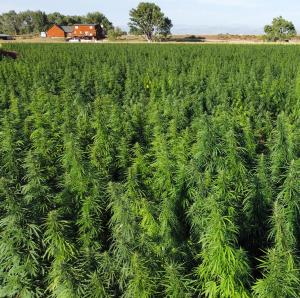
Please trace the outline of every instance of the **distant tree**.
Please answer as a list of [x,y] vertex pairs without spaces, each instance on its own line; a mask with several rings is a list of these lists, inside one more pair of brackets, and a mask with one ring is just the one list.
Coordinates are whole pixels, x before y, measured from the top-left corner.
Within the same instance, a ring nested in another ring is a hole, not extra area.
[[163,26],[161,28],[160,35],[164,37],[166,37],[171,34],[171,29],[173,26],[171,19],[167,18],[165,18],[163,24]]
[[43,31],[47,28],[48,23],[48,19],[46,14],[44,13],[46,12],[38,11],[34,11],[26,10],[28,11],[21,12],[18,14],[20,27],[19,28],[21,34],[25,34],[36,33]]
[[27,11],[21,12],[18,14],[19,20],[19,28],[20,34],[29,34],[29,33],[34,31],[34,25],[33,23],[32,12],[28,10]]
[[46,30],[46,28],[48,24],[48,18],[45,12],[43,12],[39,10],[40,11],[37,11],[33,12],[32,16],[34,28],[34,32],[40,32]]
[[274,18],[271,25],[267,25],[264,27],[264,31],[266,34],[265,36],[268,41],[281,41],[288,40],[295,36],[296,36],[297,33],[294,24],[291,22],[286,20],[281,16],[277,18]]
[[50,24],[51,24],[68,25],[66,21],[66,17],[60,13],[58,12],[54,12],[50,14],[48,14],[48,19]]
[[71,25],[83,23],[85,22],[84,18],[86,17],[80,16],[66,16],[64,17],[64,21],[67,25]]
[[116,27],[112,29],[111,29],[107,32],[108,38],[111,40],[115,40],[121,37],[124,33],[121,28],[117,27]]
[[130,23],[129,21],[130,33],[138,35],[145,35],[148,41],[149,42],[154,41],[152,40],[158,36],[166,36],[171,33],[172,24],[171,20],[165,16],[160,7],[153,3],[141,2],[136,9],[132,9],[130,12]]
[[16,35],[20,34],[21,20],[18,14],[13,10],[11,11],[10,11],[1,15],[0,18],[0,24],[1,29],[3,32],[4,33]]
[[87,23],[94,23],[102,25],[103,29],[104,27],[105,32],[107,32],[112,29],[113,29],[113,24],[109,21],[105,15],[99,12],[91,12],[86,15],[85,19]]

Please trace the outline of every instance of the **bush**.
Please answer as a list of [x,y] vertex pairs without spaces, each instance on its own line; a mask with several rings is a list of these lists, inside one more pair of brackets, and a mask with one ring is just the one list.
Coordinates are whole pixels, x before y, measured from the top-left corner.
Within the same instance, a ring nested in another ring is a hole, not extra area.
[[121,28],[117,27],[114,28],[110,30],[109,30],[107,35],[109,40],[116,40],[118,39],[123,35],[125,34],[123,33],[127,34],[125,33],[127,32],[123,32]]

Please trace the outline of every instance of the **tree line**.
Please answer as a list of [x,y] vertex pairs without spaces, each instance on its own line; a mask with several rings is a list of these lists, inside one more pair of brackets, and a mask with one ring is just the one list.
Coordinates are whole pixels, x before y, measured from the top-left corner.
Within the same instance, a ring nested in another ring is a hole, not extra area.
[[32,34],[38,34],[43,31],[46,31],[50,26],[54,24],[65,25],[72,25],[80,23],[93,23],[102,24],[106,32],[107,32],[113,28],[113,24],[108,20],[106,16],[99,12],[91,12],[84,16],[76,16],[64,15],[58,12],[51,13],[47,14],[42,11],[33,11],[27,10],[19,13],[12,11],[7,12],[0,15],[0,32],[13,35]]

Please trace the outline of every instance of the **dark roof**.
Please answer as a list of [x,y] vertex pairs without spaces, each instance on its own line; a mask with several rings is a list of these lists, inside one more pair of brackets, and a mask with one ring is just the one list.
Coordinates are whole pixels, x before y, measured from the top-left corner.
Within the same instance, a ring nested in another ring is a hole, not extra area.
[[74,26],[60,26],[65,33],[72,33],[74,28]]
[[48,31],[55,26],[56,26],[58,27],[66,33],[72,33],[74,28],[74,26],[66,26],[55,24],[53,24],[48,30]]

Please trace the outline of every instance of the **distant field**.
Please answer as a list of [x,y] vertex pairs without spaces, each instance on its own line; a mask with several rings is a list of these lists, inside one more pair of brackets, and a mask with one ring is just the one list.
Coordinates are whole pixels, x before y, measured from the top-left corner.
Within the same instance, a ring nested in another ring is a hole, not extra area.
[[[211,43],[242,43],[240,44],[249,43],[249,44],[256,43],[264,43],[263,36],[259,35],[238,35],[221,34],[217,35],[174,35],[167,39],[164,43],[204,43],[202,42]],[[62,43],[66,42],[65,39],[59,38],[44,38],[28,36],[23,37],[19,36],[13,41],[0,41],[4,43],[13,43],[17,42],[28,43]],[[145,38],[129,35],[122,37],[115,41],[111,41],[107,39],[97,42],[102,43],[144,43],[148,42],[144,39]],[[300,36],[292,39],[289,43],[295,44],[296,43],[300,43]]]

